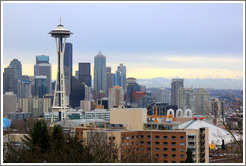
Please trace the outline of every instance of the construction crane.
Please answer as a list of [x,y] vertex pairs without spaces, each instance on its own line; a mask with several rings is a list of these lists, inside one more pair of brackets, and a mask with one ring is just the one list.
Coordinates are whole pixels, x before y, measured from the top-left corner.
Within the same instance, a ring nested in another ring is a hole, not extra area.
[[[156,119],[161,117],[159,116],[158,115],[157,107],[156,106],[156,111],[155,115],[152,115],[149,117],[154,118],[155,118],[155,121],[153,122],[157,123],[159,121]],[[166,117],[170,118],[169,119],[173,117],[173,116],[174,115],[170,114],[166,116],[161,116],[162,118]]]

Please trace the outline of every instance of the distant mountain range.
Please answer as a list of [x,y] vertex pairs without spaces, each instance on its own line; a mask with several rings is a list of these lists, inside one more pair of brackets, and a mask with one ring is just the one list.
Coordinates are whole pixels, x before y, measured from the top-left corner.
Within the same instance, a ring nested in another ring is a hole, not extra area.
[[[236,89],[243,90],[243,78],[240,78],[236,79],[184,79],[184,87],[202,88],[217,89]],[[171,86],[171,79],[166,78],[162,77],[157,77],[159,78],[147,79],[137,79],[137,82],[145,86],[147,87],[145,88],[149,88],[156,87],[154,88],[165,87],[170,88]]]

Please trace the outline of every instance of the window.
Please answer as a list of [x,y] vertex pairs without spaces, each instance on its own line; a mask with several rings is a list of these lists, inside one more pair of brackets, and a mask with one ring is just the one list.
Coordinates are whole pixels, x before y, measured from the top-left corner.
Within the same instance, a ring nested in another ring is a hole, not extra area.
[[172,158],[176,158],[176,154],[172,154]]
[[129,142],[128,143],[127,141],[126,146],[129,146]]
[[184,138],[184,136],[180,136],[180,140],[183,140]]
[[141,135],[141,139],[145,138],[144,137],[144,135]]
[[147,139],[151,139],[151,135],[149,135],[148,134]]
[[134,145],[134,142],[132,142],[131,145]]
[[148,140],[147,145],[151,145],[151,142],[149,141]]
[[183,154],[182,154],[180,154],[180,158],[182,158],[183,160],[184,156]]
[[141,141],[141,145],[144,145],[144,141]]
[[156,158],[157,157],[161,156],[159,154],[155,154]]
[[180,146],[184,146],[184,143],[182,142],[180,142]]
[[163,139],[168,139],[168,136],[163,136]]
[[139,135],[138,136],[137,134],[136,139],[139,139]]
[[129,140],[129,136],[127,136],[126,139]]
[[163,157],[166,158],[168,157],[168,154],[164,154]]
[[132,136],[132,139],[134,139],[134,136]]
[[174,152],[176,151],[176,148],[171,148],[171,151]]
[[149,147],[148,146],[147,151],[151,151],[151,148]]
[[172,163],[176,163],[176,161],[172,161]]
[[137,140],[136,145],[139,145],[139,141],[138,142]]
[[182,148],[180,148],[179,152],[184,152],[184,149]]
[[142,147],[141,146],[140,151],[144,151],[144,148]]
[[176,145],[176,142],[172,142],[171,145],[174,146]]
[[168,148],[163,148],[163,151],[168,151]]
[[166,160],[162,161],[165,163],[168,163],[168,161]]
[[139,148],[136,148],[136,151],[139,151]]
[[155,145],[159,145],[160,143],[159,142],[155,142]]
[[185,163],[185,161],[180,161],[180,163]]
[[122,143],[121,146],[124,147],[124,143]]
[[155,136],[155,139],[159,139],[159,136]]
[[168,145],[168,142],[163,142],[163,145]]
[[122,140],[124,140],[124,137],[122,137]]
[[174,140],[176,139],[176,136],[174,136],[170,137]]
[[155,148],[155,151],[158,152],[159,152],[159,148]]
[[126,150],[122,149],[122,153],[126,152],[124,151]]

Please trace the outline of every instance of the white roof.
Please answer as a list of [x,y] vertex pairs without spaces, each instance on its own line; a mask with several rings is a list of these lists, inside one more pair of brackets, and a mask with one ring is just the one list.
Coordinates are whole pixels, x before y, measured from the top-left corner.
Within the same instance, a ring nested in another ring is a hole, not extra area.
[[[214,143],[212,144],[221,145],[222,143],[222,139],[224,139],[225,144],[227,144],[233,142],[233,140],[231,134],[226,130],[211,123],[206,121],[207,120],[201,120],[197,119],[199,120],[194,120],[188,121],[179,125],[178,126],[179,129],[195,129],[204,128],[202,127],[208,128],[209,132],[209,144]],[[240,140],[240,135],[235,133],[233,133],[236,139],[239,140]]]

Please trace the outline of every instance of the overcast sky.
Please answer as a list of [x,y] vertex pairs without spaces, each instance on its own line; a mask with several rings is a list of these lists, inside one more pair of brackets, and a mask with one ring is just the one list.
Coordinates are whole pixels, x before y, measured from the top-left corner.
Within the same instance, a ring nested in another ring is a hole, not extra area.
[[49,31],[56,28],[60,17],[62,18],[62,24],[74,34],[66,41],[72,43],[74,52],[73,56],[74,70],[75,71],[79,62],[92,62],[92,76],[94,56],[100,51],[106,56],[107,66],[111,66],[114,73],[118,64],[123,63],[127,68],[127,77],[143,78],[164,77],[172,78],[176,77],[189,78],[243,78],[243,3],[175,3],[171,4],[165,3],[130,3],[93,3],[89,4],[83,3],[24,3],[5,3],[3,6],[3,63],[5,68],[15,57],[23,63],[23,74],[33,75],[33,66],[35,62],[35,56],[43,54],[50,56],[50,61],[53,66],[53,80],[55,77],[57,58],[54,39],[47,35]]

